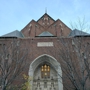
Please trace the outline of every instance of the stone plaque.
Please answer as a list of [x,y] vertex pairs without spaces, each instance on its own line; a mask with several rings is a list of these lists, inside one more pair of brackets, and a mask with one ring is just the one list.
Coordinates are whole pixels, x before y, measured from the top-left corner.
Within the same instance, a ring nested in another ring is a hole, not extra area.
[[53,46],[53,42],[38,42],[37,45],[39,47],[49,47]]

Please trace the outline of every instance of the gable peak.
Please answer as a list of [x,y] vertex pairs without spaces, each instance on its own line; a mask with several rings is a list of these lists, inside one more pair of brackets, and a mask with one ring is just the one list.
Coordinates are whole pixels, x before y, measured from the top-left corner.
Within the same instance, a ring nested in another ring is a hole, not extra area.
[[45,17],[46,17],[53,20],[54,21],[55,21],[51,16],[47,14],[47,11],[45,11],[45,14],[40,17],[37,21],[37,22]]

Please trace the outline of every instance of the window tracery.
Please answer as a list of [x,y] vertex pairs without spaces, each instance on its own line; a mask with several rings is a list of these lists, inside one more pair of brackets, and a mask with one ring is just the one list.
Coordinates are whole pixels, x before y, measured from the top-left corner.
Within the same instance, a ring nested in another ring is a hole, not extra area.
[[44,78],[50,78],[50,66],[45,64],[46,65],[41,66],[41,77]]

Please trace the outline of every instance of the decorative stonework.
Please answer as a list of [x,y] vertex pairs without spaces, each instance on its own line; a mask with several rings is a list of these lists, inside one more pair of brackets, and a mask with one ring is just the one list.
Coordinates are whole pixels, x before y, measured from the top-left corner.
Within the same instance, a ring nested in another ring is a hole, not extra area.
[[[62,78],[59,77],[62,77],[62,72],[60,64],[58,63],[56,59],[49,55],[45,54],[44,54],[40,56],[33,61],[30,65],[30,70],[29,68],[30,72],[29,70],[29,76],[33,78],[31,82],[30,83],[32,87],[31,86],[31,90],[63,90],[63,86],[61,82],[62,82]],[[41,67],[44,63],[45,64],[49,65],[51,69],[50,72],[50,78],[42,79],[41,76]]]

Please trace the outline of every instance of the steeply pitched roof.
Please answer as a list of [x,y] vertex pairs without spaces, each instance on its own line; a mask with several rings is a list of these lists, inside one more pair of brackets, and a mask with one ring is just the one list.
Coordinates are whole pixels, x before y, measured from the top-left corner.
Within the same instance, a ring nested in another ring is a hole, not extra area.
[[23,38],[24,37],[22,33],[17,30],[14,31],[9,33],[2,36],[0,37],[12,37]]
[[43,37],[54,36],[54,35],[47,31],[45,31],[40,34],[37,36]]
[[56,21],[46,13],[38,19],[37,22],[43,17],[46,15],[54,21]]
[[75,36],[83,36],[90,35],[88,33],[75,29],[74,30],[73,29],[69,35],[70,36],[74,37]]

